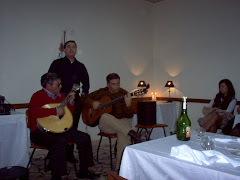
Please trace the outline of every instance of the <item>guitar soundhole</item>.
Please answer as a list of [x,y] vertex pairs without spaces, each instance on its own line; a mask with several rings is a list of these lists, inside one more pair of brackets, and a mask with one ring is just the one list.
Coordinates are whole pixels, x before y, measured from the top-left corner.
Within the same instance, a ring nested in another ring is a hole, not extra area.
[[64,116],[60,115],[62,116],[59,116],[59,120],[60,119]]

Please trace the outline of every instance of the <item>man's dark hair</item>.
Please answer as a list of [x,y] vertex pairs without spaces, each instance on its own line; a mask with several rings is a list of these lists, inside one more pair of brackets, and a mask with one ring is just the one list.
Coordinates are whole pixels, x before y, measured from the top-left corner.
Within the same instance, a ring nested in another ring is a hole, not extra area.
[[44,73],[46,74],[42,75],[41,80],[41,85],[44,89],[46,86],[48,82],[50,84],[53,85],[53,82],[61,78],[55,73]]
[[65,49],[68,43],[73,43],[77,46],[76,42],[72,40],[67,41],[64,45],[64,47]]
[[119,75],[115,73],[113,73],[109,74],[106,78],[108,84],[110,82],[110,80],[115,79],[120,79],[120,76]]

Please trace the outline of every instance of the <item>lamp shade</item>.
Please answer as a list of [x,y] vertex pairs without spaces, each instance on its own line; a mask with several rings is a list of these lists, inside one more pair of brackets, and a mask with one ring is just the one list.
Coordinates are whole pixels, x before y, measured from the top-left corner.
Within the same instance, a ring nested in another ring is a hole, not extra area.
[[137,88],[138,87],[146,87],[146,85],[145,81],[139,81]]
[[165,85],[165,87],[174,87],[173,82],[171,81],[167,81]]

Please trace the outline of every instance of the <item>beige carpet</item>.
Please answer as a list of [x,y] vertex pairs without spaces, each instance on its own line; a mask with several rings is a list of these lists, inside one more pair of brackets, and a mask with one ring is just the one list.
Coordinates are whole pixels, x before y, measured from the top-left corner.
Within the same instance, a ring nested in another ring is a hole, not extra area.
[[[103,138],[101,146],[99,152],[99,159],[97,163],[97,148],[99,141],[96,141],[92,142],[93,148],[94,163],[95,165],[88,170],[92,171],[96,173],[100,175],[100,176],[99,180],[104,180],[108,179],[107,174],[107,172],[111,170],[110,160],[110,156],[108,139]],[[31,167],[29,169],[29,179],[32,180],[50,180],[51,178],[51,172],[49,171],[45,172],[44,169],[44,159],[47,154],[48,150],[36,150],[31,163]],[[74,169],[73,164],[68,162],[68,174],[63,177],[63,179],[68,180],[73,180],[78,179],[76,176]],[[116,159],[114,153],[113,154],[113,171],[117,172],[116,171]],[[114,152],[115,139],[112,139],[112,152]],[[78,160],[78,154],[76,148],[74,151],[74,155]],[[79,170],[79,167],[77,163],[77,167]]]

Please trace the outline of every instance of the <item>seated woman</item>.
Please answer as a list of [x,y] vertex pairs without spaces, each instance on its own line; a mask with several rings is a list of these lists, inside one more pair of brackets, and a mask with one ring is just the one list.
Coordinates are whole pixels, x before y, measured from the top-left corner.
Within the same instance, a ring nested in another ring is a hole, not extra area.
[[224,79],[219,82],[219,91],[215,98],[211,100],[210,104],[209,102],[209,107],[204,107],[203,110],[203,114],[206,115],[202,118],[199,118],[198,121],[199,125],[203,127],[207,132],[211,132],[215,133],[218,129],[224,129],[224,127],[229,123],[227,122],[231,120],[234,118],[233,114],[237,101],[235,97],[235,91],[233,86],[230,80],[226,79]]

